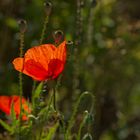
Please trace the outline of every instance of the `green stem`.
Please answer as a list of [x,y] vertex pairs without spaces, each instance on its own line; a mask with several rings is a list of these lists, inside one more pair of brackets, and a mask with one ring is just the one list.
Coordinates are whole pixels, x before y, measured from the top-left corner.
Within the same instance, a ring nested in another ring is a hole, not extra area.
[[53,89],[53,106],[55,110],[57,110],[56,99],[56,93],[57,89],[60,84],[61,77],[60,75],[56,81],[56,84]]
[[[22,74],[24,67],[24,61],[23,64],[21,72],[19,74],[19,87],[20,101],[20,110],[19,123],[19,140],[20,138],[21,124],[22,116],[22,102],[23,88],[23,79]],[[23,57],[23,53],[24,43],[24,32],[20,32],[20,49],[19,56],[22,57]]]
[[46,30],[46,26],[48,22],[49,18],[49,16],[46,16],[43,26],[43,27],[40,40],[39,44],[42,44],[44,39],[44,37]]
[[56,87],[54,87],[53,90],[53,105],[55,111],[56,109]]
[[[85,92],[81,94],[76,103],[74,107],[74,109],[71,117],[68,123],[68,127],[65,134],[65,140],[69,140],[70,134],[72,132],[70,132],[75,120],[76,119],[74,119],[78,110],[79,105],[83,98],[85,98],[85,96],[91,96],[92,102],[94,98],[92,94],[87,92]],[[91,111],[93,110],[93,103],[94,103],[93,101],[91,108],[90,112]]]
[[81,39],[82,27],[82,19],[81,10],[82,12],[81,5],[81,0],[77,0],[75,1],[76,3],[76,25],[75,34],[76,32],[75,36],[76,40],[75,41],[74,56],[74,60],[73,69],[74,67],[73,74],[73,91],[77,98],[77,95],[79,95],[77,91],[77,90],[79,86],[79,59],[76,59],[80,57],[78,55],[79,48],[78,48],[81,43]]
[[80,140],[81,138],[81,133],[83,126],[84,128],[85,121],[85,117],[88,115],[85,113],[82,121],[79,128],[77,138],[76,140]]
[[[22,117],[22,102],[23,88],[23,79],[22,74],[24,67],[24,61],[23,64],[21,72],[19,74],[19,86],[20,100],[20,121]],[[20,32],[20,51],[19,56],[22,57],[23,57],[23,53],[24,43],[24,33],[22,32]]]
[[36,88],[37,83],[38,82],[34,80],[33,82],[32,91],[32,98],[34,93],[34,92]]

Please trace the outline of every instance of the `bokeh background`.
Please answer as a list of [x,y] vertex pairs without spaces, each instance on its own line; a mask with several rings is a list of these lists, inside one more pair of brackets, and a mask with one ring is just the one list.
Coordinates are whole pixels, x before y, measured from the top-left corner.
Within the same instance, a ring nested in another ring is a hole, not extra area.
[[[140,7],[140,0],[80,0],[52,0],[53,9],[49,19],[45,36],[44,43],[54,43],[52,33],[56,30],[61,29],[65,34],[66,39],[74,42],[74,44],[68,46],[68,58],[66,67],[61,80],[61,84],[59,88],[58,97],[59,108],[67,118],[68,118],[72,110],[72,104],[80,94],[85,91],[92,92],[95,98],[94,117],[94,124],[93,129],[91,132],[94,136],[94,140],[140,140]],[[14,58],[19,56],[19,32],[17,20],[22,18],[26,20],[28,26],[25,38],[25,46],[24,51],[31,47],[38,44],[44,20],[45,15],[43,3],[43,0],[0,0],[0,95],[7,95],[18,94],[18,72],[14,70],[11,63]],[[32,79],[24,75],[24,95],[26,98],[31,96]],[[84,109],[89,107],[89,98],[82,103],[79,111],[84,111]]]

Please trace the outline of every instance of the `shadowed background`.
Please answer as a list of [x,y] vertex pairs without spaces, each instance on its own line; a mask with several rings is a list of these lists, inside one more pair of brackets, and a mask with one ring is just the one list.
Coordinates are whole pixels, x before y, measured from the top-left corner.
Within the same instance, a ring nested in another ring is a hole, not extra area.
[[[139,9],[140,1],[138,0],[97,0],[97,5],[94,0],[66,0],[68,1],[60,0],[52,0],[53,8],[46,31],[45,38],[43,43],[54,43],[52,33],[56,30],[61,29],[65,34],[67,40],[72,40],[75,44],[67,47],[69,56],[62,78],[58,94],[58,100],[59,108],[65,115],[68,119],[72,109],[72,104],[78,96],[80,94],[84,91],[90,91],[95,95],[94,126],[91,133],[96,138],[93,140],[136,140],[140,139],[140,112],[139,108],[140,104],[140,7]],[[17,20],[22,18],[26,20],[28,26],[25,38],[25,46],[24,51],[31,47],[38,44],[40,37],[45,15],[44,12],[43,0],[0,0],[0,78],[0,95],[6,95],[19,94],[18,83],[18,72],[14,70],[11,63],[14,58],[18,57],[19,49],[19,38]],[[32,79],[24,75],[24,94],[26,98],[31,96]],[[79,110],[82,111],[87,108],[86,105],[90,104],[87,99],[81,106]]]

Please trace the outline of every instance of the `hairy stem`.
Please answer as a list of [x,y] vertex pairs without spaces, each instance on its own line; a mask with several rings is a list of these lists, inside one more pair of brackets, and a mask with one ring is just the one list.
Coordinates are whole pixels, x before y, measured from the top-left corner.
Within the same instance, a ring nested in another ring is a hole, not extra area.
[[74,68],[73,72],[74,70],[73,75],[73,88],[72,86],[74,93],[78,95],[77,93],[77,89],[79,85],[79,59],[77,59],[78,57],[78,52],[80,49],[78,48],[81,43],[81,39],[82,27],[82,18],[81,11],[82,13],[81,1],[83,0],[76,0],[77,9],[76,10],[76,27],[75,32],[76,30],[75,38],[76,38],[75,42],[74,55],[74,59],[73,70]]
[[[71,132],[71,127],[72,129],[75,119],[75,117],[79,107],[79,105],[83,98],[85,98],[87,96],[91,96],[92,101],[93,101],[94,101],[94,97],[93,97],[92,93],[85,92],[81,94],[76,103],[74,107],[74,109],[71,117],[68,123],[68,125],[67,129],[65,133],[65,140],[69,140]],[[93,111],[94,103],[94,102],[92,102],[91,110],[89,111],[92,112]]]
[[[22,102],[23,88],[23,78],[22,74],[24,67],[24,62],[22,68],[22,69],[20,73],[19,74],[19,86],[20,100],[20,120],[22,116]],[[20,35],[20,52],[19,56],[22,57],[23,57],[23,53],[24,43],[24,33],[21,32]]]
[[[24,67],[24,62],[22,68],[22,69],[20,73],[19,74],[19,87],[20,101],[20,112],[19,121],[20,119],[19,124],[19,140],[20,138],[21,125],[22,117],[22,103],[23,89],[23,76],[22,75],[24,74],[22,74]],[[19,56],[22,57],[23,57],[23,53],[24,43],[24,32],[20,32],[20,49]]]
[[46,16],[43,26],[42,32],[41,33],[41,37],[39,43],[40,44],[42,44],[44,39],[44,37],[46,30],[46,26],[48,22],[49,18],[49,16]]
[[54,87],[53,90],[53,105],[55,111],[56,109],[56,87]]

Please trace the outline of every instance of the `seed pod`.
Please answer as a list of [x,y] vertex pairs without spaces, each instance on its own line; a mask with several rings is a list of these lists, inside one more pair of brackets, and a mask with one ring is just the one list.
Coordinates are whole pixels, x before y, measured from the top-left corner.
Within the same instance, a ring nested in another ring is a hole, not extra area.
[[83,8],[85,4],[84,1],[81,1],[80,4],[81,8]]
[[73,45],[73,41],[70,40],[65,43],[68,45]]
[[62,31],[60,30],[58,30],[54,32],[53,36],[56,44],[59,44],[63,39],[64,35]]
[[91,4],[94,8],[97,4],[97,1],[96,0],[92,0]]

